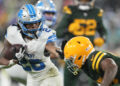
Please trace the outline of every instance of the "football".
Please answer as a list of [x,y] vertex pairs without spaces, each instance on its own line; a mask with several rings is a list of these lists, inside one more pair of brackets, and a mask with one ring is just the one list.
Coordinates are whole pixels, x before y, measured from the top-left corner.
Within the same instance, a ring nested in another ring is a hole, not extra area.
[[24,46],[20,44],[15,44],[10,47],[6,49],[5,48],[4,54],[4,58],[8,59],[9,60],[16,58],[15,57],[15,53],[19,52],[19,49]]

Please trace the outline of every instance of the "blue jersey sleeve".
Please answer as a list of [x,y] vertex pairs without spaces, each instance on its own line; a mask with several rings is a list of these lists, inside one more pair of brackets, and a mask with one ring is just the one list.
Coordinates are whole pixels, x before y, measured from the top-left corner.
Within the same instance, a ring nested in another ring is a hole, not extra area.
[[52,34],[54,35],[49,36],[47,42],[47,43],[51,42],[55,42],[57,39],[56,34]]

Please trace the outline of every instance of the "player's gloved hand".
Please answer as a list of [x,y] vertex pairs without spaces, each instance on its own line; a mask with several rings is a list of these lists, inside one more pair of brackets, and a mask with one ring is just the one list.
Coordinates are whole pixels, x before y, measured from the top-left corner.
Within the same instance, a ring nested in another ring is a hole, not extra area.
[[94,45],[98,47],[101,47],[104,43],[104,39],[100,37],[96,38],[94,40]]
[[61,59],[64,59],[64,55],[62,51],[63,50],[56,50],[56,51],[59,55]]
[[19,50],[19,52],[15,53],[15,56],[19,62],[20,61],[25,57],[26,46],[22,46]]
[[62,52],[64,49],[65,45],[67,42],[67,40],[64,40],[62,43],[61,48]]
[[61,59],[64,59],[64,52],[63,54],[65,45],[67,42],[67,40],[65,40],[62,42],[61,49],[62,50],[56,50],[59,54]]

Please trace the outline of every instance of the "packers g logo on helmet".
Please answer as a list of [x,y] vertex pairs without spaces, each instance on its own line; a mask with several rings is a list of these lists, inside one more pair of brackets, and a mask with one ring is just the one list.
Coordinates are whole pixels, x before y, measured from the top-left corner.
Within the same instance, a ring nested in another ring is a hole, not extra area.
[[86,59],[90,53],[94,49],[92,44],[90,40],[86,37],[80,36],[78,36],[73,38],[67,42],[64,48],[65,61],[68,62],[69,68],[70,66],[73,67],[73,66],[76,68],[72,68],[72,72],[74,70],[75,73],[76,69],[78,71],[77,67],[80,69],[84,63],[85,63]]

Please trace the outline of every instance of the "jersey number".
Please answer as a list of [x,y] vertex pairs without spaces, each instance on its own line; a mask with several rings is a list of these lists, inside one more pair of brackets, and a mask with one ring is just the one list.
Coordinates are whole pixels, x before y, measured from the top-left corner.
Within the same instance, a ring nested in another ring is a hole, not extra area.
[[24,70],[28,71],[32,71],[32,69],[36,71],[39,71],[45,68],[45,64],[38,59],[31,59],[29,60],[25,60],[21,61],[21,64]]
[[73,23],[72,22],[68,28],[68,31],[75,35],[84,35],[91,36],[95,35],[95,30],[97,25],[96,20],[92,19],[75,19]]

